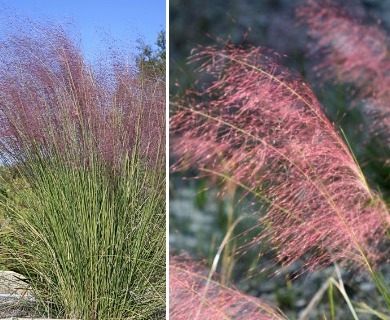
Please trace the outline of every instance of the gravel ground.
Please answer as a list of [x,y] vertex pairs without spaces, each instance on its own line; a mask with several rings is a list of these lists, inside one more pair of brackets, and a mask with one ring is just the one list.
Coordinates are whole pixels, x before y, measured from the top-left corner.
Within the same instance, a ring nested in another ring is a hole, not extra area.
[[25,282],[23,282],[23,277],[14,272],[6,271],[0,271],[0,320],[3,318],[10,318],[15,319],[15,317],[27,317],[34,318],[34,320],[38,320],[37,317],[43,318],[42,312],[38,312],[37,304],[32,297],[28,294],[27,290],[27,286]]
[[13,317],[27,317],[36,319],[38,317],[42,317],[42,314],[39,314],[36,309],[36,305],[32,299],[15,295],[14,296],[10,295],[7,296],[1,293],[0,298],[0,318],[9,318],[16,319]]

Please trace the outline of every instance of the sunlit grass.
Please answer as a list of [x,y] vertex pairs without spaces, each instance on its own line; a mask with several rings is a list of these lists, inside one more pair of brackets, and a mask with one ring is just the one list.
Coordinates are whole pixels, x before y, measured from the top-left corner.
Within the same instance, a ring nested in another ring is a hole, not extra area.
[[28,33],[9,37],[0,43],[0,161],[16,175],[3,175],[6,188],[0,199],[1,211],[4,223],[1,228],[0,264],[5,268],[17,272],[26,278],[30,293],[40,304],[45,315],[78,319],[148,319],[161,318],[165,313],[165,167],[165,89],[162,81],[134,70],[119,57],[109,61],[102,61],[98,69],[85,64],[79,49],[61,28],[30,22],[39,33]]

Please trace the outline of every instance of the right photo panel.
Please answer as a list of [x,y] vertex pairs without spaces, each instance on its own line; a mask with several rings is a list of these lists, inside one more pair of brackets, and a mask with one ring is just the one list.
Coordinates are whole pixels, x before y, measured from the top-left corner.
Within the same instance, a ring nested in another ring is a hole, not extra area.
[[169,5],[169,319],[390,319],[390,216],[388,206],[390,199],[390,59],[389,46],[390,22],[390,1],[328,0],[276,1],[170,0]]

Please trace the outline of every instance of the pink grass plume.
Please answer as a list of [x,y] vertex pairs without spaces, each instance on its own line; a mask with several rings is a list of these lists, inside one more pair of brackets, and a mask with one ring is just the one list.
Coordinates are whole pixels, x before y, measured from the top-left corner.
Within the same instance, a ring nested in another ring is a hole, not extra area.
[[379,23],[367,23],[355,13],[361,9],[355,3],[349,6],[330,0],[323,0],[317,1],[307,0],[303,6],[297,11],[300,21],[308,27],[308,34],[311,39],[310,46],[311,55],[318,57],[320,61],[316,66],[316,72],[322,81],[329,80],[337,84],[345,84],[351,87],[352,98],[351,107],[360,106],[369,121],[369,130],[372,136],[381,135],[375,142],[381,144],[382,148],[390,148],[390,111],[388,103],[390,95],[390,57],[388,48],[389,42],[388,36],[381,28]]
[[33,149],[44,157],[56,152],[70,161],[80,160],[86,162],[92,154],[111,165],[120,162],[124,155],[129,154],[134,150],[147,162],[165,166],[164,154],[165,118],[165,84],[145,75],[139,73],[127,63],[120,53],[113,53],[111,59],[100,60],[92,65],[85,61],[80,48],[64,28],[48,23],[38,23],[25,19],[19,24],[13,24],[12,31],[6,33],[0,43],[0,155],[3,161],[14,163],[22,161]]
[[377,194],[370,189],[359,167],[345,142],[325,115],[321,106],[310,88],[302,79],[280,64],[280,57],[276,54],[258,47],[241,48],[227,44],[222,49],[212,46],[196,49],[190,60],[198,65],[202,85],[187,91],[183,96],[172,99],[172,115],[170,120],[171,146],[173,154],[178,158],[172,170],[179,170],[191,166],[209,175],[237,185],[258,199],[264,206],[262,212],[257,213],[259,223],[267,227],[265,232],[252,239],[251,244],[257,244],[269,239],[280,261],[289,264],[302,258],[307,269],[323,266],[335,261],[343,261],[352,265],[369,267],[379,260],[388,258],[388,245],[383,246],[385,251],[380,250],[382,241],[388,241],[385,234],[389,224],[389,216],[386,205]]
[[237,319],[251,319],[268,320],[285,319],[280,312],[271,307],[261,300],[243,293],[235,288],[226,287],[219,284],[217,280],[213,278],[208,280],[208,269],[199,264],[192,261],[187,258],[179,257],[170,257],[169,275],[170,307],[169,315],[171,320],[189,320],[197,319],[201,320]]

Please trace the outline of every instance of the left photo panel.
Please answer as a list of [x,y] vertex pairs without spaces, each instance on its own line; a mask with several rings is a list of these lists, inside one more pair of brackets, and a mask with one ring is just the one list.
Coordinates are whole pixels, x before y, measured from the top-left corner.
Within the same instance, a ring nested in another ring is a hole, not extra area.
[[88,1],[67,3],[40,1],[1,2],[0,10],[0,200],[0,318],[91,319],[166,319],[166,36],[166,1],[131,3],[121,0],[112,5],[107,2]]

